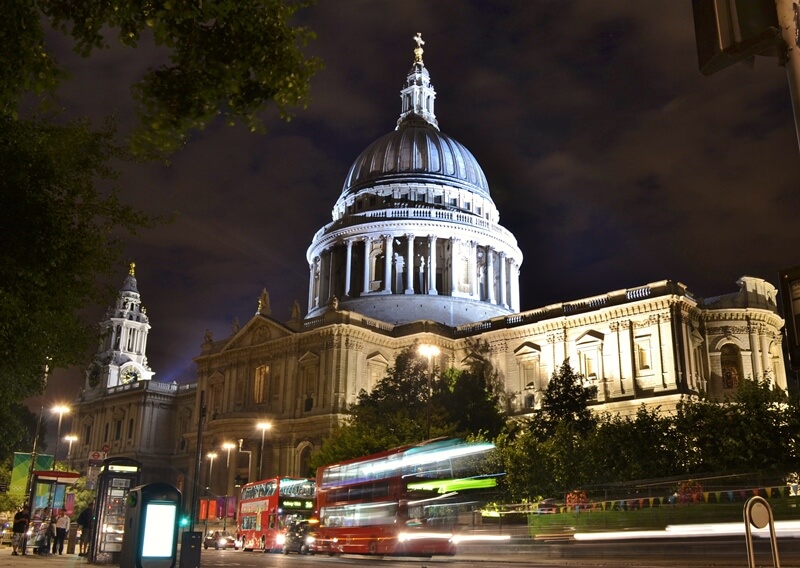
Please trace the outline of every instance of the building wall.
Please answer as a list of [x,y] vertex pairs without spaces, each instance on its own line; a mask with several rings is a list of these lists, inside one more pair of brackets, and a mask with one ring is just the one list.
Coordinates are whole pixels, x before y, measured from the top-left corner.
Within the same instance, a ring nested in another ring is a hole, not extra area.
[[[197,359],[198,383],[181,387],[147,381],[83,393],[79,421],[92,427],[92,437],[80,447],[84,455],[108,442],[111,453],[141,460],[150,477],[189,487],[198,467],[199,486],[216,495],[234,494],[238,480],[254,480],[261,464],[262,476],[307,474],[307,457],[344,420],[346,407],[356,401],[360,389],[370,390],[386,373],[399,351],[414,344],[433,343],[441,349],[437,367],[461,366],[467,355],[469,341],[482,340],[490,345],[492,361],[504,384],[506,413],[521,417],[538,409],[549,379],[565,360],[598,390],[593,409],[631,416],[642,405],[669,413],[684,398],[706,393],[718,399],[733,393],[743,378],[768,377],[778,389],[786,386],[781,343],[782,320],[777,314],[771,285],[757,279],[742,279],[739,292],[708,300],[694,297],[682,284],[665,281],[452,328],[426,320],[397,326],[332,307],[318,318],[284,324],[261,312],[227,338],[219,341],[206,340]],[[201,401],[205,404],[199,467],[196,460]],[[113,432],[117,420],[123,420],[123,440],[109,440],[105,430]],[[262,458],[260,421],[269,420],[273,428],[265,433]],[[124,426],[133,418],[136,430],[133,439],[125,438]],[[222,444],[232,443],[229,456]]]

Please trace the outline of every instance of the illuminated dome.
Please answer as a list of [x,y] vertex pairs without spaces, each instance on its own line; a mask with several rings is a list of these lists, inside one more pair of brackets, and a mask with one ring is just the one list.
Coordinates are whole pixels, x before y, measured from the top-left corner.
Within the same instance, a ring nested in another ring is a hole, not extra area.
[[416,114],[411,114],[401,120],[396,130],[381,137],[366,148],[351,166],[344,184],[343,196],[355,193],[367,186],[375,186],[379,184],[406,183],[417,181],[428,183],[436,181],[474,191],[488,198],[489,190],[486,178],[478,162],[469,150],[456,140],[440,132],[432,123]]
[[332,212],[332,221],[317,231],[307,252],[310,274],[307,318],[319,317],[331,309],[353,311],[388,323],[399,324],[420,320],[429,320],[455,326],[513,313],[519,307],[518,284],[522,254],[513,235],[499,224],[499,213],[491,197],[486,177],[473,154],[463,145],[440,131],[434,112],[435,92],[422,59],[422,38],[417,34],[414,62],[401,91],[401,113],[394,130],[371,143],[352,164]]

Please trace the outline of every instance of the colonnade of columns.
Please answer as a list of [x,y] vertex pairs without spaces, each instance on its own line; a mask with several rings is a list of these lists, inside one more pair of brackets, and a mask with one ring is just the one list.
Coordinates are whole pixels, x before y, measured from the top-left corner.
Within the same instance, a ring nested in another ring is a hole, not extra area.
[[[309,312],[324,305],[334,296],[349,298],[371,295],[404,294],[445,295],[462,297],[499,305],[512,310],[519,310],[518,263],[503,251],[471,241],[456,238],[442,239],[434,235],[418,236],[410,232],[399,235],[389,234],[348,238],[326,248],[312,260],[309,266],[310,275],[308,304]],[[469,250],[468,258],[457,257],[456,252],[462,247]],[[361,273],[361,287],[357,289],[357,270]],[[445,287],[441,293],[437,286]],[[398,238],[406,240],[397,242]]]

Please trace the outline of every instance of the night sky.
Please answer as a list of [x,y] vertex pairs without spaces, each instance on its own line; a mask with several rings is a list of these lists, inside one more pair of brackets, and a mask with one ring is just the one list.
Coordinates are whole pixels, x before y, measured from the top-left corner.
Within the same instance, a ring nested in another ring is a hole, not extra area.
[[[734,292],[740,275],[760,276],[776,284],[779,269],[799,264],[800,161],[785,69],[774,58],[758,57],[753,68],[738,64],[707,78],[698,71],[691,1],[535,1],[322,0],[301,18],[318,36],[308,51],[323,58],[325,67],[313,80],[311,104],[288,124],[268,115],[265,136],[217,124],[196,135],[169,165],[126,165],[120,183],[123,199],[152,213],[179,212],[175,223],[139,233],[126,247],[126,258],[135,261],[139,290],[151,322],[147,356],[158,380],[188,382],[197,378],[194,363],[207,328],[217,340],[229,336],[234,317],[244,325],[255,313],[261,288],[269,290],[274,318],[287,321],[294,299],[307,308],[308,265],[304,256],[314,233],[328,221],[350,165],[371,142],[394,128],[400,111],[399,91],[413,62],[414,34],[423,33],[424,61],[437,94],[435,111],[442,131],[467,146],[483,167],[503,225],[514,233],[524,254],[520,287],[523,310],[667,279],[679,280],[701,297]],[[73,77],[58,94],[66,116],[117,114],[123,133],[130,125],[133,108],[127,87],[159,56],[154,50],[113,48],[84,61],[68,52],[68,44],[54,44]],[[55,371],[46,399],[73,398],[83,383],[77,372]],[[122,285],[128,265],[120,265],[116,288]],[[97,306],[98,319],[107,306]]]

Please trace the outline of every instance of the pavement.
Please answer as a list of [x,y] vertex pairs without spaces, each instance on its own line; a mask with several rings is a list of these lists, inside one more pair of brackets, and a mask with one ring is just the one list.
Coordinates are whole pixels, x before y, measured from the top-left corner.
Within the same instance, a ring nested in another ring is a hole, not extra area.
[[22,568],[26,567],[37,568],[43,568],[46,562],[47,568],[69,568],[80,567],[89,565],[86,558],[77,554],[73,554],[53,555],[41,556],[37,554],[33,554],[29,551],[26,555],[21,555],[13,556],[11,546],[4,546],[0,548],[0,568]]

